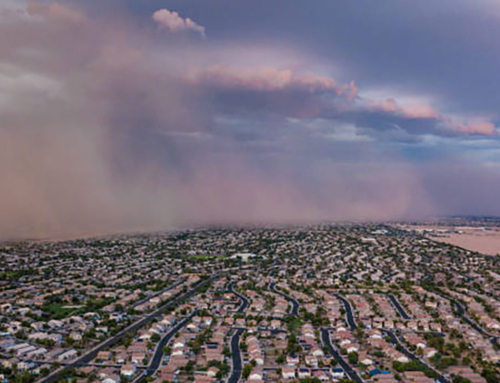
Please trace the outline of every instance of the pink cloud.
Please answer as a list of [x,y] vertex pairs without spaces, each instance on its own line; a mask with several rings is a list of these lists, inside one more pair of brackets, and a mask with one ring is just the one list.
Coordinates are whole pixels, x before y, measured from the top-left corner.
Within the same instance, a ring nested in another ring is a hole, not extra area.
[[497,131],[495,126],[493,123],[485,121],[478,121],[474,122],[460,124],[456,124],[452,126],[452,130],[465,134],[472,134],[487,135],[489,136],[497,134]]
[[372,100],[368,103],[370,110],[375,111],[381,111],[389,113],[394,113],[399,112],[400,109],[396,102],[393,98],[388,98],[384,100]]
[[357,89],[353,82],[340,87],[335,80],[327,76],[321,76],[311,73],[299,73],[290,69],[281,69],[269,66],[249,67],[233,67],[223,64],[218,64],[207,68],[195,69],[190,70],[186,75],[186,79],[190,82],[198,84],[204,84],[215,85],[227,88],[238,88],[256,91],[263,91],[267,92],[296,89],[312,93],[321,92],[333,92],[340,96],[345,96],[350,99],[357,97]]
[[161,9],[153,13],[152,19],[156,22],[160,30],[161,29],[167,28],[169,31],[174,33],[187,31],[190,30],[198,32],[203,37],[205,37],[205,27],[199,25],[195,22],[189,18],[182,18],[178,13],[174,11],[170,11],[166,9]]
[[[217,110],[210,105],[213,93],[198,92],[179,78],[177,66],[162,62],[147,62],[159,48],[148,33],[140,34],[132,20],[94,18],[54,2],[46,6],[32,1],[29,12],[44,23],[19,16],[11,23],[0,23],[0,51],[4,65],[0,66],[2,128],[0,132],[0,176],[5,185],[0,191],[0,237],[99,234],[125,231],[166,229],[189,223],[272,222],[301,222],[309,220],[395,219],[422,213],[428,205],[425,187],[415,170],[398,157],[381,158],[375,143],[366,143],[365,152],[357,164],[323,160],[321,155],[300,167],[308,171],[306,179],[296,172],[295,160],[308,160],[294,140],[262,142],[258,149],[269,147],[273,158],[259,165],[255,152],[245,150],[230,132],[213,138],[218,144],[175,146],[175,140],[162,140],[165,133],[204,133],[205,127],[211,127]],[[306,118],[317,115],[332,104],[321,92],[351,100],[357,97],[357,88],[353,82],[344,85],[327,76],[271,67],[238,68],[217,66],[192,72],[186,77],[195,83],[263,91],[300,90],[300,97],[283,97],[279,94],[264,98],[277,110]],[[433,115],[433,109],[398,104],[389,98],[381,103],[387,111],[414,116]],[[477,121],[454,126],[465,134],[491,134],[492,123]],[[176,31],[195,30],[197,23],[176,16],[185,23],[165,21],[163,28]],[[183,57],[178,48],[168,46],[169,56],[178,56],[183,65],[196,65],[201,61]],[[291,152],[283,156],[271,148],[282,144]],[[338,103],[355,110],[355,103]],[[227,56],[236,57],[240,51],[231,50]],[[4,85],[15,84],[15,92]],[[271,62],[267,56],[259,59],[263,62]],[[447,195],[438,202],[450,200]],[[446,124],[446,116],[439,121]]]
[[355,85],[353,80],[350,80],[352,81],[348,84],[345,84],[342,88],[341,94],[346,96],[349,100],[352,100],[358,97],[359,88]]
[[424,103],[417,103],[415,104],[410,104],[401,106],[401,111],[404,116],[409,118],[418,119],[430,119],[439,118],[439,114],[433,107],[428,104]]
[[51,21],[68,23],[75,24],[80,24],[86,21],[86,17],[83,13],[60,4],[56,2],[54,2],[49,5],[40,4],[40,3],[34,0],[30,0],[27,5],[26,11],[30,15],[35,16],[33,15],[41,16]]
[[[100,49],[100,53],[97,57],[91,64],[92,67],[106,68],[112,70],[123,70],[135,67],[137,65],[142,61],[143,57],[142,53],[136,48],[127,46],[120,42],[119,43],[109,44],[104,44]],[[120,60],[116,60],[118,56]]]
[[427,103],[414,103],[399,105],[394,98],[388,98],[384,100],[373,100],[369,102],[369,109],[376,111],[381,111],[398,115],[406,118],[415,119],[436,119],[440,117],[440,114],[431,106]]
[[447,115],[441,114],[433,107],[427,103],[414,103],[401,105],[393,98],[389,98],[382,100],[371,100],[367,103],[370,111],[380,111],[411,119],[437,119],[439,125],[450,131],[461,134],[468,135],[472,134],[490,136],[498,133],[494,124],[488,121],[482,120],[478,120],[471,122],[457,122]]

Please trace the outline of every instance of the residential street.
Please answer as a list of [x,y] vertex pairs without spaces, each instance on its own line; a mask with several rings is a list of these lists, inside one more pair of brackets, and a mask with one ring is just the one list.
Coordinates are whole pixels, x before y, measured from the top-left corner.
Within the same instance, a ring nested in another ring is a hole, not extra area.
[[348,323],[351,328],[351,330],[356,330],[357,326],[354,316],[352,307],[350,303],[347,299],[343,297],[339,294],[334,295],[339,299],[341,300],[344,305],[346,311],[346,315]]
[[238,297],[241,302],[241,304],[237,311],[237,313],[243,313],[246,309],[247,308],[249,303],[248,299],[244,296],[240,294],[235,291],[233,286],[233,282],[232,281],[229,285],[229,291],[230,291]]
[[147,370],[143,375],[143,379],[153,375],[158,369],[163,359],[164,355],[163,349],[175,335],[181,329],[198,313],[195,311],[187,317],[177,324],[164,336],[158,344],[156,348],[150,363]]
[[227,383],[237,383],[241,377],[242,369],[242,362],[240,346],[239,344],[241,335],[246,330],[242,328],[238,328],[235,332],[231,339],[231,348],[232,368],[230,376],[228,379]]
[[339,352],[332,345],[329,333],[329,329],[323,328],[321,331],[321,337],[323,344],[327,346],[330,352],[335,359],[343,369],[350,379],[351,379],[358,383],[364,383],[364,382],[353,368],[347,363]]
[[438,372],[432,367],[428,364],[424,362],[414,354],[410,352],[400,340],[399,338],[394,332],[390,331],[384,331],[392,340],[394,344],[396,344],[400,345],[402,353],[412,360],[416,360],[425,365],[438,374],[438,378],[441,383],[451,383],[451,381]]
[[299,308],[299,304],[297,300],[283,292],[278,289],[275,288],[275,284],[274,282],[269,285],[269,289],[274,292],[282,296],[289,301],[292,305],[292,307],[291,311],[289,315],[294,316],[298,316]]
[[403,308],[397,298],[392,294],[388,294],[388,296],[391,301],[393,305],[400,314],[401,315],[403,319],[411,319],[410,317]]
[[99,352],[115,344],[116,342],[127,334],[144,326],[155,318],[161,315],[164,309],[168,308],[189,297],[195,294],[200,287],[211,282],[218,277],[218,275],[214,275],[209,278],[201,281],[189,291],[168,302],[145,317],[135,322],[119,332],[115,335],[107,339],[103,342],[86,353],[76,359],[70,364],[64,366],[38,381],[41,383],[50,383],[56,381],[61,373],[65,370],[83,365],[89,362],[95,358]]

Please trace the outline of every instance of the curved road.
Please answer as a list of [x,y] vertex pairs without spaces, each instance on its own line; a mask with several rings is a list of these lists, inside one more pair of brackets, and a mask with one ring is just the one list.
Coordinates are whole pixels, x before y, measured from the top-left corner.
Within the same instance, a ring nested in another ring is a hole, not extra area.
[[282,296],[286,299],[291,302],[292,306],[292,309],[289,315],[294,316],[298,316],[299,308],[299,303],[295,299],[283,292],[275,288],[275,284],[276,283],[272,282],[269,285],[269,289],[274,292]]
[[381,278],[381,281],[386,282],[391,278],[399,273],[396,272],[392,272],[394,273],[386,274]]
[[188,278],[182,278],[181,280],[154,294],[146,297],[136,302],[129,307],[134,308],[146,302],[151,299],[161,295],[162,294],[170,290],[171,290],[185,282]]
[[242,363],[240,345],[239,347],[240,338],[243,333],[245,329],[241,328],[237,328],[231,339],[232,366],[232,370],[230,376],[227,381],[227,383],[237,383],[240,379],[242,371]]
[[[231,339],[231,348],[232,366],[231,373],[226,383],[237,383],[240,379],[242,371],[242,362],[240,346],[239,344],[241,336],[245,330],[244,328],[237,328]],[[229,289],[232,293],[236,295],[241,302],[241,304],[236,313],[243,313],[247,308],[249,303],[247,298],[243,295],[236,292],[233,286],[233,281],[229,285]]]
[[162,361],[164,353],[163,350],[164,348],[176,333],[186,325],[197,313],[195,310],[192,314],[185,318],[170,330],[160,341],[156,347],[154,354],[151,360],[147,370],[142,375],[140,379],[149,377],[153,375],[158,369]]
[[393,305],[402,317],[404,319],[411,319],[410,317],[403,308],[397,299],[394,295],[389,293],[388,296]]
[[239,313],[243,313],[246,309],[248,307],[249,303],[248,299],[244,296],[235,291],[233,286],[233,282],[232,281],[229,285],[229,291],[238,297],[238,299],[242,302],[240,306],[236,312]]
[[467,324],[468,324],[475,330],[487,337],[494,347],[500,347],[500,343],[499,341],[500,337],[489,334],[486,330],[481,327],[474,321],[467,316],[465,311],[461,304],[456,300],[445,295],[440,293],[437,294],[445,299],[446,299],[452,303],[459,317],[463,318]]
[[38,381],[38,383],[51,383],[58,380],[62,372],[74,368],[87,364],[97,356],[98,352],[114,345],[119,340],[127,334],[144,326],[163,313],[164,310],[194,295],[200,287],[210,282],[219,277],[217,273],[208,278],[197,282],[194,287],[190,290],[169,301],[151,313],[120,331],[115,335],[107,339],[72,362],[56,370]]
[[356,330],[357,326],[356,322],[354,318],[353,311],[352,307],[350,303],[347,299],[343,297],[339,294],[335,294],[336,297],[340,300],[341,300],[344,305],[346,311],[346,315],[347,321],[352,330]]
[[330,352],[335,359],[344,370],[348,377],[357,383],[364,383],[363,381],[354,369],[344,360],[342,356],[333,346],[330,338],[329,329],[325,328],[321,328],[321,335],[322,343],[327,346]]
[[388,335],[392,340],[394,344],[398,344],[401,348],[401,352],[406,355],[409,359],[420,362],[422,364],[426,366],[431,370],[435,372],[438,376],[438,380],[442,383],[453,383],[448,379],[446,378],[436,370],[435,369],[424,362],[415,355],[408,350],[399,339],[394,332],[390,331],[384,331],[384,333]]
[[466,315],[465,311],[459,302],[450,299],[450,301],[452,301],[454,305],[458,315],[465,320],[466,323],[468,324],[475,330],[487,337],[488,337],[489,341],[494,345],[492,346],[498,347],[500,346],[499,341],[499,337],[489,334],[486,330],[479,326],[476,322],[471,319]]

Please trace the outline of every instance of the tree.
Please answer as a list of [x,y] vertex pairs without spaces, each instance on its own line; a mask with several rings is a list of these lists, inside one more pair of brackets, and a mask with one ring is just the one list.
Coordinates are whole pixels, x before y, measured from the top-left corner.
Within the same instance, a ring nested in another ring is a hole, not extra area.
[[287,350],[286,348],[287,353],[292,354],[294,354],[300,351],[300,346],[297,339],[296,335],[293,333],[292,332],[289,338],[288,337]]
[[497,374],[496,374],[494,370],[489,367],[485,367],[481,373],[481,374],[486,380],[489,383],[493,383],[498,382]]
[[276,363],[281,364],[283,364],[285,361],[285,356],[286,355],[283,354],[279,355],[276,359]]
[[356,365],[358,362],[358,354],[355,352],[350,352],[348,355],[348,360],[350,364]]
[[157,342],[161,339],[161,337],[158,333],[154,333],[151,337],[151,340],[156,343]]
[[246,364],[248,365],[245,365],[242,371],[242,375],[246,380],[249,377],[252,371],[253,367],[251,364]]

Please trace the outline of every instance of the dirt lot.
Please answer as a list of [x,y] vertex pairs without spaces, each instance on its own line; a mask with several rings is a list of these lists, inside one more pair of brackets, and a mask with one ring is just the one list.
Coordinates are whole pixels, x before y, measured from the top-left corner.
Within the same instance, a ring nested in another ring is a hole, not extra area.
[[458,246],[470,250],[479,252],[488,255],[495,255],[500,254],[500,233],[489,233],[485,234],[473,233],[462,233],[458,234],[452,233],[445,237],[430,237],[434,240],[443,242]]
[[494,227],[448,226],[442,226],[429,224],[429,225],[421,224],[423,225],[401,225],[400,228],[407,230],[415,230],[423,234],[432,240],[446,243],[458,246],[472,251],[476,251],[486,255],[500,255],[500,227]]

